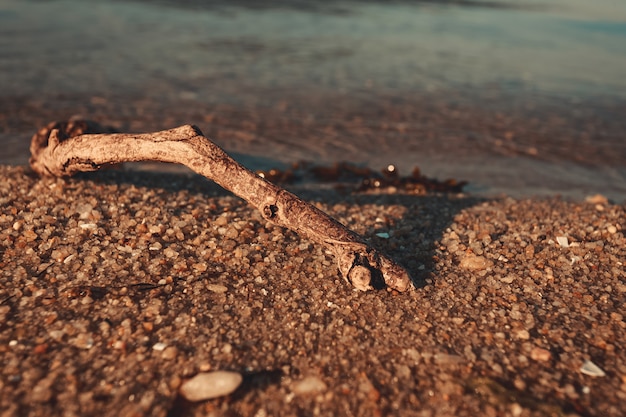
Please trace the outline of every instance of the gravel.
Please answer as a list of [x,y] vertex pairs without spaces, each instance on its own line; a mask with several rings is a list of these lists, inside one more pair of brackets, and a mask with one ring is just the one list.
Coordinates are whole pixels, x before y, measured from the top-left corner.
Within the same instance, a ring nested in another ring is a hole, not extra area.
[[[516,200],[509,198],[480,199],[469,195],[351,195],[326,187],[293,190],[363,235],[411,270],[417,287],[404,295],[391,291],[356,292],[340,279],[334,259],[319,246],[264,221],[250,206],[199,177],[109,170],[72,179],[38,179],[22,167],[0,167],[0,415],[52,416],[131,415],[141,416],[270,415],[541,416],[545,415],[620,416],[626,406],[626,337],[625,208],[596,197],[587,202],[568,202],[557,198]],[[197,374],[222,370],[240,373],[244,382],[231,395],[191,404],[178,393],[182,384]]]

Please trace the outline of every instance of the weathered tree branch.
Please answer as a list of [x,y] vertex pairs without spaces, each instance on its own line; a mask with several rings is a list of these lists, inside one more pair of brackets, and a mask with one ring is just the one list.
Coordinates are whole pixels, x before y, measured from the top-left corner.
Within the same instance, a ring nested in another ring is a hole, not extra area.
[[243,198],[258,209],[266,219],[328,247],[336,257],[341,275],[359,290],[388,287],[400,291],[408,289],[411,281],[408,273],[400,266],[365,243],[362,238],[317,208],[245,168],[230,157],[219,147],[204,136],[197,127],[189,125],[153,133],[137,134],[115,133],[89,134],[99,130],[98,126],[87,122],[54,123],[34,136],[31,145],[31,155],[30,164],[34,171],[44,176],[69,176],[82,171],[95,171],[106,165],[128,162],[149,160],[182,164],[217,183],[224,188]]

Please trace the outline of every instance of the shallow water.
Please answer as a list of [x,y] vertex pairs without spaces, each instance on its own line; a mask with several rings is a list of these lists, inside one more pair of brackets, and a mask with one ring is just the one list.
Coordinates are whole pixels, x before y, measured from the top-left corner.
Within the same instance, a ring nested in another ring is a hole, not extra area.
[[78,112],[88,117],[97,115],[123,127],[150,130],[165,127],[165,119],[175,123],[196,123],[228,150],[270,160],[276,164],[305,159],[327,162],[341,159],[380,167],[392,161],[405,171],[418,164],[427,175],[470,180],[470,191],[518,195],[559,194],[579,198],[599,191],[619,201],[626,199],[626,145],[623,140],[626,127],[622,112],[626,107],[626,4],[610,1],[551,0],[518,2],[496,1],[472,6],[413,1],[381,2],[276,1],[253,7],[257,3],[207,1],[28,1],[0,0],[0,107],[4,114],[0,136],[1,163],[26,163],[28,137],[37,126],[28,126],[49,114],[69,117]]

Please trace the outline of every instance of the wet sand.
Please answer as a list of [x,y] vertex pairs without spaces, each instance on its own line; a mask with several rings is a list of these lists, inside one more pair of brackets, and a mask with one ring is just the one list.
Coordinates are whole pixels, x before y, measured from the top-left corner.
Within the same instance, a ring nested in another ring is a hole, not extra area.
[[599,193],[618,203],[626,201],[626,143],[621,139],[626,131],[626,120],[620,116],[621,102],[607,99],[574,104],[555,99],[512,96],[502,91],[485,92],[483,96],[455,91],[449,93],[396,95],[377,94],[375,100],[368,94],[343,95],[336,92],[304,90],[300,92],[246,88],[246,94],[237,94],[235,86],[231,96],[241,99],[236,103],[211,103],[198,98],[181,98],[178,91],[153,90],[149,95],[56,95],[22,96],[0,99],[0,138],[5,150],[0,156],[1,164],[24,165],[28,163],[30,138],[36,130],[52,121],[77,117],[91,119],[124,132],[150,132],[194,123],[211,139],[252,169],[286,168],[299,160],[328,165],[342,160],[379,170],[391,163],[397,166],[401,173],[408,174],[417,166],[427,175],[442,180],[452,178],[469,182],[467,191],[480,196],[546,197],[558,195],[567,199],[581,201],[587,196]]
[[[2,359],[0,406],[4,415],[147,415],[156,416],[251,415],[406,415],[620,416],[626,402],[626,354],[620,345],[626,336],[625,305],[626,299],[624,207],[599,198],[589,202],[568,202],[558,199],[483,199],[467,195],[342,194],[330,187],[292,190],[365,236],[408,268],[415,279],[415,288],[404,294],[386,291],[354,292],[339,276],[333,259],[321,248],[263,220],[251,207],[201,178],[167,174],[109,171],[68,180],[35,178],[23,168],[2,166],[0,170],[0,355]],[[181,383],[198,372],[227,369],[243,374],[244,382],[232,395],[195,404],[188,403],[177,394]]]

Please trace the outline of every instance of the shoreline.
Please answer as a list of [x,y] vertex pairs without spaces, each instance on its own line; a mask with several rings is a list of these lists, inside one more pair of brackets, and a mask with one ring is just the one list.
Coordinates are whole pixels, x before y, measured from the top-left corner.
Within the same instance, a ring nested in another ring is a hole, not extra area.
[[423,93],[413,97],[380,96],[375,100],[305,91],[288,95],[258,91],[259,102],[245,96],[239,104],[215,104],[199,99],[182,99],[172,91],[159,100],[154,97],[124,96],[59,96],[25,97],[0,100],[0,112],[7,116],[0,121],[0,143],[8,149],[0,158],[0,164],[25,165],[28,161],[30,138],[36,130],[54,120],[66,120],[72,117],[91,119],[124,132],[147,132],[167,129],[186,124],[195,124],[216,143],[251,169],[285,168],[298,161],[309,161],[321,166],[343,161],[379,170],[391,163],[407,176],[416,166],[428,176],[441,180],[452,179],[469,182],[468,191],[475,195],[490,197],[505,195],[522,198],[558,195],[577,201],[598,193],[617,203],[626,202],[626,147],[621,139],[626,126],[617,115],[620,102],[567,104],[564,100],[534,102],[528,97],[517,102],[503,93],[498,97],[466,97],[461,91],[448,95]]
[[[626,354],[618,346],[626,336],[623,306],[626,301],[624,206],[601,201],[576,203],[556,199],[479,198],[470,194],[378,195],[340,194],[332,189],[297,190],[299,194],[367,238],[410,270],[419,285],[404,295],[384,291],[354,292],[339,276],[333,259],[321,248],[263,220],[251,207],[204,179],[170,174],[120,171],[99,172],[67,180],[34,178],[24,168],[0,166],[0,249],[2,268],[0,291],[0,355],[2,359],[0,408],[11,414],[138,415],[294,415],[313,409],[322,415],[396,413],[411,415],[620,415],[626,400]],[[230,370],[243,374],[244,384],[229,396],[193,405],[176,395],[181,382],[201,371]],[[602,369],[603,376],[580,371],[588,360]]]

